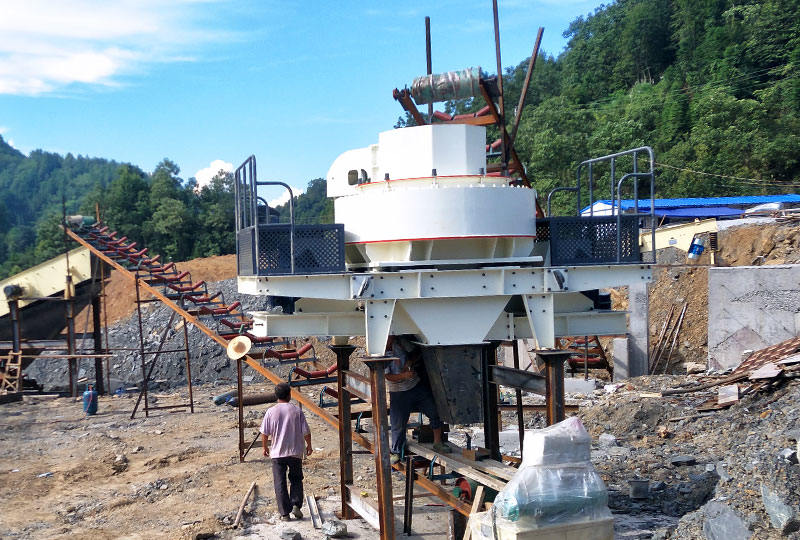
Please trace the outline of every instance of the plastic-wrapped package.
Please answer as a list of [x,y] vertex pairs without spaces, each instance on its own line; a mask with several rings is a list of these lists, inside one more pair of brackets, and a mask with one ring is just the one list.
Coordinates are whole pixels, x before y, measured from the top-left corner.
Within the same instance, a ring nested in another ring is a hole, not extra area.
[[520,468],[539,465],[553,465],[567,463],[590,463],[591,438],[578,417],[570,417],[561,422],[542,429],[525,431],[523,460]]
[[590,521],[608,518],[611,514],[607,506],[608,498],[606,487],[602,480],[591,464],[583,463],[547,466],[531,466],[520,470],[499,494],[495,499],[494,507],[497,517],[520,523],[532,528],[578,521]]
[[520,469],[496,497],[492,511],[494,518],[507,520],[525,528],[535,528],[568,523],[603,520],[611,517],[606,486],[590,462],[590,437],[577,417],[573,417],[544,429],[526,432],[523,459]]

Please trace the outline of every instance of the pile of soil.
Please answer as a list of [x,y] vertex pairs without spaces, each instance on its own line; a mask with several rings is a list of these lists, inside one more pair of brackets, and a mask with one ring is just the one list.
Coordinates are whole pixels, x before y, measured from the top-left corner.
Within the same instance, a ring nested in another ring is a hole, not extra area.
[[[112,271],[109,280],[105,286],[106,300],[105,305],[107,321],[110,326],[129,316],[135,309],[135,288],[130,280],[118,271]],[[193,259],[185,262],[175,263],[181,271],[189,271],[194,282],[202,280],[209,282],[215,282],[236,278],[236,255],[227,255]],[[88,325],[87,331],[91,331],[92,327],[90,312],[92,307],[87,307],[76,318],[82,330],[84,324]]]
[[[657,264],[649,290],[650,343],[653,348],[671,311],[674,307],[673,325],[686,302],[687,308],[667,373],[684,373],[686,362],[706,364],[708,353],[708,266],[733,266],[799,264],[800,258],[800,223],[780,223],[772,219],[759,219],[724,221],[718,222],[718,249],[713,265],[709,249],[696,261],[687,260],[685,252],[672,248],[660,249],[657,254]],[[627,290],[611,290],[614,309],[627,309]],[[663,360],[657,372],[664,373]],[[703,235],[708,246],[708,234]]]

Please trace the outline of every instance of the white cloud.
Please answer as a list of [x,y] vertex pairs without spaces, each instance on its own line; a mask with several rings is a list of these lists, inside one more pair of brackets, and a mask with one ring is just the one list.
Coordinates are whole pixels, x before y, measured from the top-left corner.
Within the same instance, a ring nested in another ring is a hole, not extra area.
[[209,184],[213,177],[221,170],[228,172],[233,172],[233,167],[232,163],[226,162],[220,159],[216,159],[211,162],[209,166],[201,169],[196,172],[194,176],[198,183],[197,189],[199,189],[208,184]]
[[54,2],[50,0],[3,0],[0,29],[0,94],[35,95],[55,91],[74,83],[107,86],[119,85],[121,76],[139,71],[152,63],[188,61],[194,48],[222,36],[220,31],[202,27],[199,17],[208,4],[192,0],[75,0],[68,2]]
[[[289,192],[285,188],[281,188],[283,190],[280,196],[268,201],[268,205],[273,208],[279,206],[288,202],[289,198]],[[304,188],[300,188],[293,186],[291,186],[294,197],[298,196],[304,192]]]

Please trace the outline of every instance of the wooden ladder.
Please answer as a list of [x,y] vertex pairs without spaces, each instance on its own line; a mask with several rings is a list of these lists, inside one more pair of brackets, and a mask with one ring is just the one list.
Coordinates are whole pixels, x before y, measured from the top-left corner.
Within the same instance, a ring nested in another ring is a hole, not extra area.
[[5,358],[5,368],[0,376],[0,393],[6,393],[21,392],[22,357],[22,353],[11,351]]

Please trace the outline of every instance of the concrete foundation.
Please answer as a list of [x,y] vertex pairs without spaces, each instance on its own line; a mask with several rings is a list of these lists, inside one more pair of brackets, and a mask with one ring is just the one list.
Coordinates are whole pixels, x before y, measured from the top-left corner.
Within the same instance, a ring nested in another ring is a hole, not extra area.
[[[648,286],[646,281],[629,286],[629,326],[628,349],[628,376],[633,377],[648,374],[649,368],[649,301]],[[615,364],[615,379],[617,378]]]
[[615,382],[629,378],[631,376],[629,372],[629,339],[627,338],[613,338],[612,343],[613,375],[613,379]]
[[710,268],[708,274],[709,305],[708,322],[708,366],[715,369],[735,368],[742,360],[742,353],[746,350],[758,350],[796,336],[799,328],[798,313],[800,309],[800,265],[776,265],[772,266],[753,266],[718,268]]

